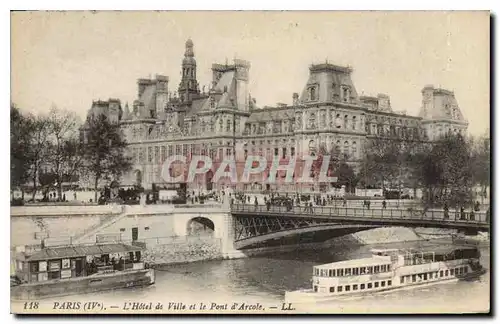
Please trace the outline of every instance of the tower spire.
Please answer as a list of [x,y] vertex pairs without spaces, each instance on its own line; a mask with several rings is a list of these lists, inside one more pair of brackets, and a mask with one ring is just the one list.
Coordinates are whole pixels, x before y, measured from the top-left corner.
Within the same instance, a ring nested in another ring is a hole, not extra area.
[[199,94],[199,86],[196,77],[196,61],[194,57],[194,46],[193,41],[189,38],[185,44],[185,49],[184,58],[182,62],[182,78],[178,90],[180,97],[181,101],[191,101],[193,97]]

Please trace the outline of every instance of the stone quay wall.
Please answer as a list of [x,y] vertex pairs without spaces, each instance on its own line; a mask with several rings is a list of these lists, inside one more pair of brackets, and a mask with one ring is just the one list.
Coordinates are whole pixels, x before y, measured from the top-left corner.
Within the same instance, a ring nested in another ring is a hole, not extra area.
[[147,250],[143,254],[143,260],[151,265],[156,266],[168,264],[185,263],[212,260],[218,260],[223,258],[222,244],[221,239],[210,237],[184,236],[186,237],[181,237],[169,243],[155,244],[148,242],[146,245]]

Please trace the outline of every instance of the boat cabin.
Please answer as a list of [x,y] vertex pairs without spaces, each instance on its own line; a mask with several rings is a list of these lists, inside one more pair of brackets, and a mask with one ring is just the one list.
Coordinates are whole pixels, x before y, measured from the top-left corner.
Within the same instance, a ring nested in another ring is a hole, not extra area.
[[316,266],[314,268],[314,276],[319,277],[342,277],[353,276],[368,275],[387,272],[391,271],[391,262],[390,258],[382,258],[378,259],[374,258],[366,258],[360,259],[337,262]]
[[313,291],[323,293],[347,293],[353,290],[377,289],[382,289],[392,285],[392,265],[390,256],[381,256],[376,258],[372,257],[331,263],[317,266],[314,267],[313,282]]
[[78,245],[58,246],[29,249],[16,253],[15,258],[15,275],[23,283],[30,283],[90,276],[94,274],[111,273],[111,272],[144,269],[144,263],[141,259],[141,252],[145,249],[139,246],[130,245],[119,243],[108,243],[106,244]]
[[471,259],[477,259],[480,257],[480,253],[477,247],[469,246],[440,246],[431,249],[425,250],[412,250],[406,251],[403,257],[405,266],[415,265],[427,263],[438,262],[443,262],[456,260]]

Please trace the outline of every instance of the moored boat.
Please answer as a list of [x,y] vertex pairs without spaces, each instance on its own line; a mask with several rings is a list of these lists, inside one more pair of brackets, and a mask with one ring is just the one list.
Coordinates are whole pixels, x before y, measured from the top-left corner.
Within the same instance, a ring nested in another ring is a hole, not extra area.
[[15,274],[11,279],[11,298],[17,300],[37,299],[47,297],[61,296],[75,294],[81,294],[114,289],[152,285],[155,281],[155,274],[154,269],[150,269],[141,259],[141,252],[145,249],[141,246],[118,243],[105,243],[107,244],[72,245],[45,247],[20,251],[15,254]]
[[326,301],[342,297],[387,291],[444,282],[448,282],[460,280],[475,280],[488,271],[479,263],[480,253],[477,246],[439,246],[433,249],[425,250],[373,249],[371,257],[367,258],[343,261],[313,266],[312,288],[293,291],[285,293],[285,303],[305,303]]

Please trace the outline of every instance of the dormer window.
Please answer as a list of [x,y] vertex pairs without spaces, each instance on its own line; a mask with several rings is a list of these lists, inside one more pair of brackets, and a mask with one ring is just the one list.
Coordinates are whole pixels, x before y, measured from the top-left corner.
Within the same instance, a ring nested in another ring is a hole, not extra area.
[[210,108],[213,109],[215,108],[215,100],[212,96],[210,99]]
[[345,102],[349,102],[350,100],[350,90],[348,86],[343,86],[342,89],[342,101]]
[[317,91],[316,86],[313,86],[308,88],[308,99],[309,101],[313,101],[317,100]]

